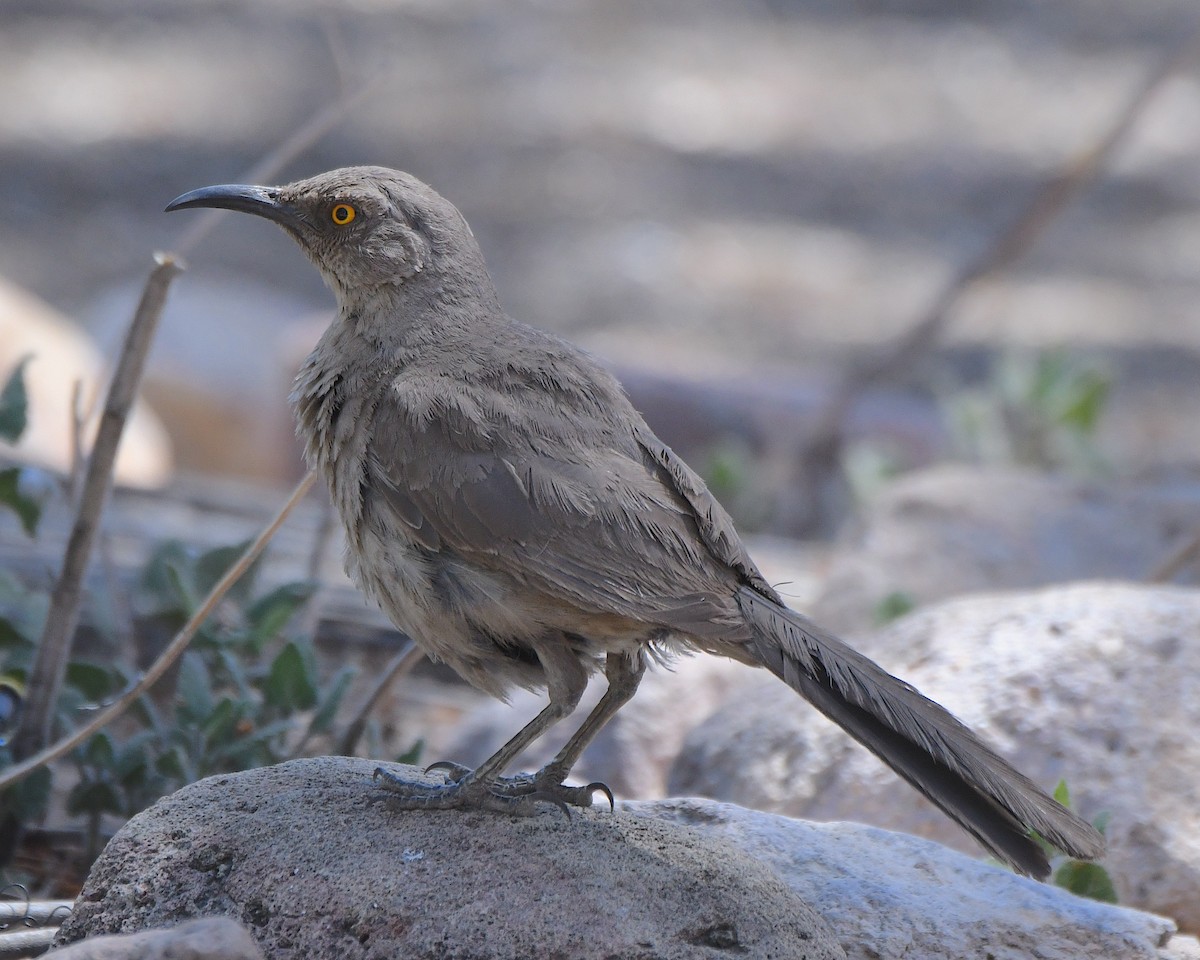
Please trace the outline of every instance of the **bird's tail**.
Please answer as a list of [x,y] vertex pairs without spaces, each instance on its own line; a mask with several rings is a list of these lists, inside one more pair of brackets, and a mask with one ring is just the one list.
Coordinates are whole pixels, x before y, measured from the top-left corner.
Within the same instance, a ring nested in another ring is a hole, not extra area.
[[1095,859],[1103,854],[1104,842],[1098,831],[1045,794],[1036,784],[1005,761],[945,709],[801,615],[744,586],[738,592],[738,602],[754,633],[754,650],[761,663],[862,743],[1002,860],[1025,874],[1044,878],[1050,870],[1044,850],[1029,834],[1034,831],[1056,848],[1081,859]]

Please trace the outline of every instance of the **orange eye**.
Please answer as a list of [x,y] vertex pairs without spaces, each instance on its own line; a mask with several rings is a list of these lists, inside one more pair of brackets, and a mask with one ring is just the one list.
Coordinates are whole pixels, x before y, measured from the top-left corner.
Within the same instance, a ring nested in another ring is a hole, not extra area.
[[338,203],[331,208],[330,215],[332,221],[339,226],[345,226],[352,222],[356,216],[356,211],[354,207],[348,204],[342,203]]

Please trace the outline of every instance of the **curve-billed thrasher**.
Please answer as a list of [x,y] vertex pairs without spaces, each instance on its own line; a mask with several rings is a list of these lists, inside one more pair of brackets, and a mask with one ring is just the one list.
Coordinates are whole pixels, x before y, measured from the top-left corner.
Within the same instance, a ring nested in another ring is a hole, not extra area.
[[[1048,860],[1030,830],[1076,857],[1100,856],[1103,838],[994,753],[947,711],[784,604],[754,565],[727,515],[698,476],[655,436],[610,374],[569,343],[506,317],[469,226],[456,208],[417,178],[388,169],[356,166],[278,187],[220,185],[185,193],[166,208],[223,207],[272,219],[292,235],[335,293],[340,311],[298,373],[293,398],[307,459],[324,477],[346,530],[348,573],[427,654],[448,664],[477,688],[500,697],[513,685],[547,688],[549,705],[475,771],[451,763],[446,784],[407,783],[379,771],[407,808],[477,806],[528,813],[537,799],[587,807],[600,784],[569,788],[563,781],[586,744],[635,691],[647,663],[657,656],[701,651],[768,668],[855,737],[998,856],[1023,872],[1044,877]],[[505,767],[536,737],[572,712],[603,659],[607,693],[556,757],[536,774],[502,778]]]

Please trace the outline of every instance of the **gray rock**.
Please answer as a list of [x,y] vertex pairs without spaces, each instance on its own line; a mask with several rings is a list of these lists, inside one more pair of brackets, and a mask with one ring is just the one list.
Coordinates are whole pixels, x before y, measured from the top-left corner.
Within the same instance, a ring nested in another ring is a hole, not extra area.
[[707,837],[732,843],[756,860],[773,868],[805,902],[812,904],[835,931],[849,960],[958,960],[977,957],[992,960],[1077,960],[1082,957],[1102,957],[1106,960],[1156,960],[1160,947],[1174,931],[1174,923],[1161,917],[1077,897],[1057,887],[1033,881],[970,858],[926,840],[851,823],[811,823],[693,798],[622,805],[625,811],[696,828]]
[[1190,481],[1139,484],[1091,482],[1012,469],[946,466],[904,476],[885,490],[839,544],[822,591],[809,610],[816,620],[845,634],[860,635],[876,628],[875,613],[888,594],[905,593],[919,605],[971,592],[1032,587],[1084,579],[1109,578],[1143,580],[1173,547],[1196,530],[1200,517],[1200,484]]
[[138,933],[107,935],[92,937],[48,953],[54,960],[263,960],[263,953],[249,933],[242,925],[227,917],[205,917],[170,928],[144,930]]
[[98,860],[63,931],[63,939],[156,926],[182,917],[231,915],[251,927],[267,958],[523,958],[693,958],[741,956],[818,960],[845,956],[823,923],[769,868],[718,839],[706,839],[691,827],[601,811],[583,811],[568,819],[552,807],[529,819],[474,812],[398,813],[371,780],[374,763],[361,759],[323,758],[202,780],[166,798],[125,825]]
[[[1200,929],[1200,749],[1200,703],[1193,693],[1200,660],[1200,591],[1184,588],[1090,582],[1029,593],[966,597],[912,614],[894,624],[879,640],[894,653],[884,664],[960,716],[1030,776],[1050,789],[1065,777],[1078,810],[1087,817],[1110,812],[1108,866],[1122,902],[1173,917],[1187,931]],[[673,793],[694,793],[810,819],[855,819],[932,838],[966,850],[974,844],[944,816],[780,684],[767,681],[731,701],[689,736],[669,780]]]

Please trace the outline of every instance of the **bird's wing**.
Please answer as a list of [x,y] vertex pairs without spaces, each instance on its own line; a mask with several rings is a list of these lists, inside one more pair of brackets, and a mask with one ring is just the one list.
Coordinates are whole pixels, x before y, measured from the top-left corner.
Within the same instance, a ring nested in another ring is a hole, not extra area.
[[562,396],[557,410],[549,400],[534,407],[505,408],[505,396],[466,391],[460,384],[445,390],[437,404],[414,404],[403,388],[395,388],[376,409],[373,439],[367,458],[369,509],[388,511],[410,538],[433,552],[448,550],[477,566],[502,572],[530,588],[593,613],[609,613],[703,637],[728,637],[746,630],[733,598],[737,577],[711,554],[691,503],[677,489],[668,469],[600,406],[590,412]]

